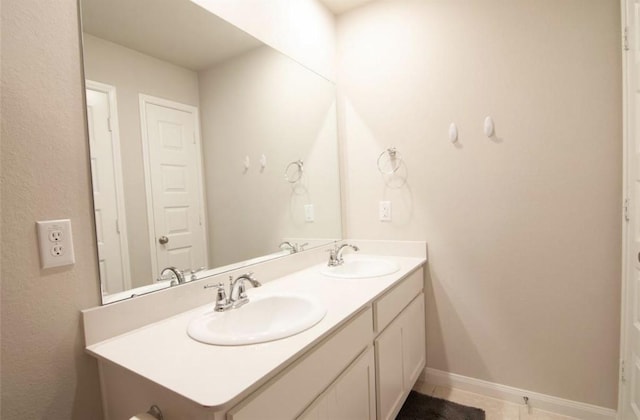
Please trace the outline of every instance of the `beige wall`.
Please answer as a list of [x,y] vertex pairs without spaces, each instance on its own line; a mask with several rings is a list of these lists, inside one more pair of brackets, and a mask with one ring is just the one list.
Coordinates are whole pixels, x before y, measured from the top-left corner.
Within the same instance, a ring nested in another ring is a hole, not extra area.
[[105,83],[116,87],[126,213],[132,287],[147,286],[152,279],[151,258],[146,200],[140,119],[139,94],[145,94],[199,107],[198,86],[198,78],[195,72],[85,33],[83,39],[85,74],[86,79]]
[[231,2],[227,0],[193,0],[200,5],[267,44],[295,59],[306,66],[331,80],[335,80],[335,18],[319,0],[255,0],[235,1]]
[[[275,252],[284,238],[341,238],[340,207],[340,188],[338,174],[337,130],[335,104],[335,89],[333,84],[270,47],[263,46],[199,73],[202,122],[202,138],[205,166],[205,181],[208,212],[210,261],[212,266],[219,266]],[[295,188],[284,180],[284,171],[289,162],[304,159],[305,174]],[[314,204],[315,222],[306,224],[304,217],[304,204]],[[251,161],[250,169],[244,172],[243,161],[247,155]],[[268,165],[261,171],[259,160],[264,153]]]
[[[617,365],[619,340],[621,233],[621,63],[619,2],[611,0],[487,0],[479,1],[398,0],[376,2],[340,17],[337,22],[341,119],[345,145],[348,237],[427,240],[429,245],[428,367],[564,398],[614,408],[617,403]],[[406,161],[407,184],[400,188],[387,187],[376,168],[376,156],[388,146],[396,146]],[[393,222],[383,224],[376,219],[379,199],[393,202]],[[495,117],[496,137],[488,140],[481,131],[486,114]],[[460,143],[452,146],[447,135],[450,122],[458,124]]]
[[[96,419],[102,416],[96,363],[83,352],[83,339],[79,310],[100,304],[89,176],[88,154],[84,119],[76,3],[72,1],[43,2],[36,0],[3,0],[1,13],[2,131],[2,255],[1,313],[2,419]],[[69,217],[72,223],[76,265],[64,268],[40,270],[34,221]]]

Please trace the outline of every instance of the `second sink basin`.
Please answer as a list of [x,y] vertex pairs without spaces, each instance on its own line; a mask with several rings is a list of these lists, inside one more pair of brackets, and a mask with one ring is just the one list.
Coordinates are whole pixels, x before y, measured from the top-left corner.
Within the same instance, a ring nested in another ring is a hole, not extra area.
[[300,333],[316,324],[325,317],[326,309],[323,305],[311,297],[292,294],[279,294],[255,297],[251,297],[250,302],[239,308],[220,312],[211,311],[195,318],[189,323],[187,332],[191,338],[204,343],[218,345],[246,345],[276,340]]
[[351,279],[373,277],[377,277],[391,274],[399,270],[399,265],[393,261],[384,258],[368,257],[357,257],[349,256],[341,265],[333,267],[325,265],[320,271],[323,275],[333,277]]

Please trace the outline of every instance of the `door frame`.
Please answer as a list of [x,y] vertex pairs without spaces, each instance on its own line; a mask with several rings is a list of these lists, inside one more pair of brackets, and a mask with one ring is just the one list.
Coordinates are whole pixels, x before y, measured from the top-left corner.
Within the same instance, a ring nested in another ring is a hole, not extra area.
[[153,192],[151,182],[151,173],[150,152],[147,127],[146,105],[149,104],[171,108],[181,111],[188,112],[194,115],[194,130],[196,150],[197,173],[199,174],[198,187],[198,191],[200,218],[202,222],[204,250],[205,260],[208,260],[208,226],[204,190],[203,155],[200,128],[199,108],[194,106],[181,103],[145,94],[139,94],[139,100],[140,122],[143,159],[147,214],[151,260],[152,279],[157,279],[159,275],[158,259],[156,249],[155,218],[153,208]]
[[108,96],[109,104],[109,126],[111,131],[112,145],[112,156],[114,167],[114,174],[116,197],[117,227],[119,233],[119,237],[121,253],[121,262],[123,269],[123,284],[124,290],[132,289],[129,252],[127,223],[125,206],[123,174],[121,157],[120,136],[117,101],[116,87],[108,84],[87,79],[85,81],[85,89],[88,89],[104,93]]
[[[627,36],[628,20],[627,9],[629,0],[620,0],[621,16],[621,35],[623,52],[622,57],[622,84],[623,150],[622,166],[623,170],[622,185],[623,191],[622,231],[622,256],[621,303],[620,348],[618,379],[618,402],[617,417],[621,419],[626,409],[628,389],[631,385],[629,380],[625,380],[625,362],[629,355],[629,338],[628,329],[633,316],[632,312],[631,295],[634,269],[632,260],[628,254],[633,248],[628,241],[633,238],[632,225],[628,219],[633,216],[632,209],[638,205],[632,198],[632,192],[633,183],[629,181],[632,174],[628,173],[633,165],[629,165],[633,148],[632,118],[629,114],[629,72],[633,70],[628,55]],[[627,377],[630,369],[627,367]],[[627,366],[632,362],[628,361]]]

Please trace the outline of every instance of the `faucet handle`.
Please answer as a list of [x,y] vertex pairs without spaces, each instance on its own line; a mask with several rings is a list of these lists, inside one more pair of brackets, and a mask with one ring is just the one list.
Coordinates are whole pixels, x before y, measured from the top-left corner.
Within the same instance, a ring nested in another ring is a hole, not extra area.
[[221,283],[215,284],[208,284],[204,286],[205,289],[210,288],[217,288],[216,299],[214,310],[219,312],[226,310],[229,306],[229,300],[227,297],[225,289],[223,283],[219,282]]

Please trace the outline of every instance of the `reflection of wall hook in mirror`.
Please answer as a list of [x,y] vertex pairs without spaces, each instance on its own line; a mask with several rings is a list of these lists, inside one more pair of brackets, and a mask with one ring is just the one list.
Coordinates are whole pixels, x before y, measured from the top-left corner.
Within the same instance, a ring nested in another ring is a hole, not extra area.
[[390,175],[396,172],[400,167],[402,163],[402,158],[400,154],[395,147],[390,147],[392,148],[388,148],[380,154],[377,160],[377,165],[378,169],[382,174],[386,175]]
[[243,161],[244,172],[246,173],[250,167],[250,160],[249,156],[245,156],[244,160]]
[[267,163],[267,159],[265,155],[263,154],[262,154],[259,161],[260,163],[260,171],[263,172],[266,167]]
[[304,170],[304,165],[302,160],[298,160],[289,163],[286,168],[284,176],[286,181],[290,183],[294,183],[298,182],[301,178],[303,174]]

